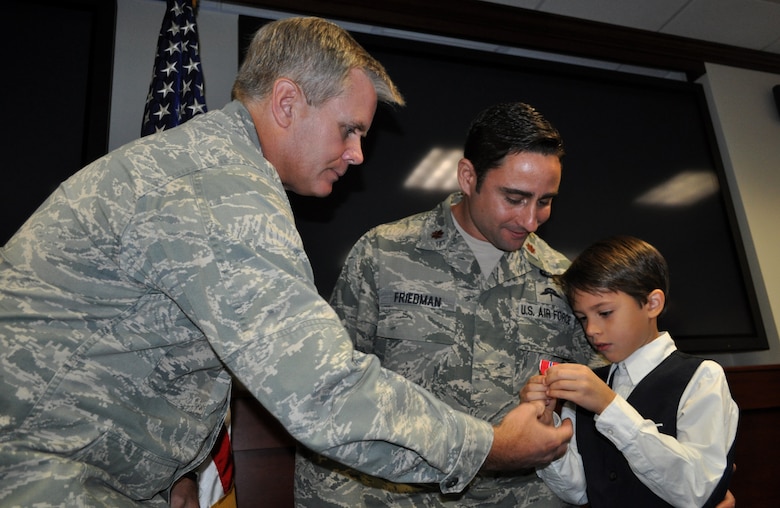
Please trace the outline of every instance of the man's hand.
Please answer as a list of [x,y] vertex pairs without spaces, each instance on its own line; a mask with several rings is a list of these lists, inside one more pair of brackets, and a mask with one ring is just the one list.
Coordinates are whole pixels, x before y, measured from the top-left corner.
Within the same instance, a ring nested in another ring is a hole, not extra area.
[[571,421],[566,420],[557,428],[544,424],[538,418],[544,414],[544,406],[539,403],[523,403],[507,414],[500,424],[494,427],[494,440],[489,454],[483,466],[484,470],[491,470],[512,471],[546,465],[563,455],[573,432]]
[[191,478],[187,477],[183,477],[176,482],[171,489],[170,502],[171,508],[199,508],[198,483]]
[[715,508],[735,508],[736,504],[735,498],[729,489],[727,491],[723,500]]

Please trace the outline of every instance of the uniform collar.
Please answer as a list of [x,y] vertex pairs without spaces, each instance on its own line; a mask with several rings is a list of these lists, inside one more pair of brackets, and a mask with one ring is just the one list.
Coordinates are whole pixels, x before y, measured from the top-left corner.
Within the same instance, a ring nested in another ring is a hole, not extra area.
[[[447,251],[446,256],[451,264],[464,272],[472,271],[472,263],[476,263],[476,259],[470,247],[457,230],[452,216],[451,207],[463,198],[462,192],[457,192],[450,195],[433,209],[433,213],[428,215],[421,229],[420,236],[417,243],[417,248],[424,250]],[[498,283],[523,274],[530,270],[530,263],[541,267],[541,262],[537,257],[535,244],[537,237],[532,233],[521,249],[517,251],[504,254],[498,264]]]
[[460,239],[464,246],[468,249],[464,242],[460,238],[452,218],[451,206],[459,202],[462,198],[462,193],[453,193],[435,207],[433,213],[428,215],[421,229],[420,237],[417,244],[417,247],[424,250],[444,250]]

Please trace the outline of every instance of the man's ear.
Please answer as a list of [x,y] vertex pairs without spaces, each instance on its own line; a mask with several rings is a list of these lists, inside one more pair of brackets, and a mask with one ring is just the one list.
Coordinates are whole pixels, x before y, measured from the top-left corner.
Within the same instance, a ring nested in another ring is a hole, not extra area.
[[287,128],[292,122],[294,117],[296,102],[304,99],[302,92],[296,83],[286,78],[278,78],[274,84],[271,97],[271,108],[273,116],[278,125]]
[[655,289],[648,295],[647,300],[646,306],[650,317],[654,318],[661,314],[664,308],[665,304],[665,296],[664,292],[660,289]]
[[470,196],[476,191],[477,176],[473,165],[469,159],[461,158],[458,163],[457,168],[457,177],[460,189],[465,195]]

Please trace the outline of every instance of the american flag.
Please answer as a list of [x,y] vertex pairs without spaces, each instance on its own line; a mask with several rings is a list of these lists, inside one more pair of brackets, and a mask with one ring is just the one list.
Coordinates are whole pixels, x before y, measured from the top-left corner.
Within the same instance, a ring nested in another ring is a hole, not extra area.
[[146,101],[141,132],[143,136],[174,127],[207,110],[205,100],[203,76],[199,51],[199,41],[196,24],[195,13],[196,0],[167,0],[167,8],[159,35],[152,79]]
[[[174,127],[207,110],[205,99],[203,76],[199,51],[199,43],[195,15],[197,0],[166,0],[167,6],[158,40],[153,74],[145,106],[141,134],[143,136]],[[225,423],[212,452],[212,460],[204,464],[199,481],[199,505],[206,507],[219,506],[227,508],[234,508],[236,504],[233,475],[233,462],[229,423]]]

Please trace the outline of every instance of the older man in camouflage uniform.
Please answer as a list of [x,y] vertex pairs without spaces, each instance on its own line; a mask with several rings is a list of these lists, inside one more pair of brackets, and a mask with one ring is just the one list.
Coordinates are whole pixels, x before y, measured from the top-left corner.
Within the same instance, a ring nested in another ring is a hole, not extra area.
[[293,18],[268,24],[255,37],[234,86],[235,100],[223,109],[198,116],[177,128],[140,139],[91,164],[60,186],[0,252],[0,506],[164,506],[170,484],[203,461],[217,435],[229,402],[231,372],[306,446],[372,474],[400,481],[438,483],[444,491],[460,491],[482,467],[505,468],[548,461],[561,454],[573,430],[550,431],[538,422],[532,404],[521,404],[497,427],[447,407],[419,387],[386,370],[373,357],[354,352],[349,337],[331,308],[319,297],[285,191],[324,197],[350,164],[362,163],[361,141],[372,121],[378,99],[399,103],[401,99],[382,67],[342,29],[320,18]]
[[[567,268],[569,261],[533,233],[549,217],[552,198],[558,193],[563,146],[557,131],[529,105],[517,103],[496,105],[480,114],[472,124],[457,172],[462,192],[451,196],[433,210],[372,229],[352,248],[330,300],[360,350],[378,355],[383,365],[424,387],[452,407],[489,422],[498,422],[517,402],[519,392],[530,376],[538,374],[541,360],[587,363],[596,358],[552,275]],[[296,499],[299,506],[390,506],[399,507],[442,506],[561,507],[561,503],[532,470],[478,475],[463,494],[446,496],[431,486],[391,484],[356,472],[303,450],[296,461]]]

